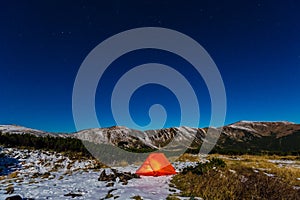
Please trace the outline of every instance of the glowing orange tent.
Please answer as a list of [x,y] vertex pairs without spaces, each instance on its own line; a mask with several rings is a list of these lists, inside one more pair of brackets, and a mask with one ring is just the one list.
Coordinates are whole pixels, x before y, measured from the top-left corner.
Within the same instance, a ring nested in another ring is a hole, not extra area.
[[140,168],[136,171],[136,174],[146,176],[156,176],[169,175],[176,174],[175,168],[174,168],[168,160],[163,153],[151,153],[147,158]]

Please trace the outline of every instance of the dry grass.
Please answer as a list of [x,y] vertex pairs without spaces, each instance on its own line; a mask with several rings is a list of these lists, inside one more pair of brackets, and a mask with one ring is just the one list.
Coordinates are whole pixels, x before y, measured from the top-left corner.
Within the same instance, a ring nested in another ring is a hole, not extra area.
[[185,161],[195,162],[199,162],[200,160],[199,156],[198,155],[194,155],[185,153],[186,154],[182,154],[178,159],[177,157],[176,161],[187,162]]
[[[208,157],[222,157],[227,166],[224,168],[213,168],[207,171],[203,175],[195,174],[191,169],[186,173],[181,173],[175,176],[172,181],[181,192],[181,196],[197,197],[201,197],[205,199],[255,199],[300,199],[300,190],[293,189],[293,186],[299,186],[299,180],[295,179],[300,177],[300,169],[289,165],[280,167],[278,164],[269,162],[269,160],[295,160],[298,162],[294,157],[262,156],[251,156],[245,155],[236,157],[226,157],[219,155],[211,155]],[[275,175],[273,177],[267,176],[266,173]]]
[[298,157],[293,156],[289,156],[285,157],[281,156],[261,156],[245,155],[236,157],[237,159],[232,158],[230,157],[226,157],[218,155],[213,155],[209,157],[222,157],[230,169],[237,170],[240,168],[251,168],[254,170],[263,171],[269,174],[273,174],[274,176],[279,178],[283,180],[285,182],[292,185],[296,186],[300,186],[300,180],[297,180],[297,178],[300,178],[300,168],[295,167],[289,164],[285,165],[281,165],[274,163],[273,163],[268,160],[288,160],[295,161],[298,166],[300,167],[300,163],[296,158]]
[[117,166],[121,167],[125,167],[129,165],[127,161],[125,160],[120,161],[117,165]]
[[14,189],[13,185],[8,185],[10,186],[7,186],[5,190],[6,190],[5,194],[10,194],[14,193]]
[[8,180],[9,179],[17,178],[19,173],[20,172],[16,171],[14,172],[13,172],[8,175],[7,176]]

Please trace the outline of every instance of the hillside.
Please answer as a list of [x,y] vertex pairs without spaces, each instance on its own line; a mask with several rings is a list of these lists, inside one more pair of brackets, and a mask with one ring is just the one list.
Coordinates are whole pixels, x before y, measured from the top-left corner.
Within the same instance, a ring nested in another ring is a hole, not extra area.
[[233,152],[250,153],[270,152],[277,153],[284,153],[282,154],[291,153],[296,153],[300,151],[300,145],[299,147],[300,137],[300,125],[288,122],[257,122],[242,121],[222,127],[222,133],[220,137],[217,145],[215,149],[216,152],[225,152],[229,151]]
[[[73,133],[50,133],[14,125],[2,125],[0,128],[0,144],[13,145],[22,144],[25,146],[36,145],[41,146],[42,138],[47,138],[55,149],[54,141],[60,141],[60,143],[73,144],[78,148],[84,149],[77,140],[81,140],[85,144],[116,146],[129,151],[136,151],[140,152],[157,150],[163,148],[168,151],[174,151],[188,148],[190,152],[197,153],[201,145],[207,134],[208,128],[200,128],[178,127],[169,128],[156,130],[140,131],[118,126],[107,128],[98,128],[88,129]],[[300,125],[288,122],[260,122],[240,121],[220,128],[211,128],[222,132],[218,141],[213,151],[221,153],[252,153],[254,154],[263,152],[284,153],[298,153],[300,150],[299,141],[300,143]],[[22,139],[26,134],[33,138],[27,141]],[[11,140],[7,137],[14,137],[18,139]],[[34,143],[35,139],[39,141]],[[74,151],[74,147],[70,150]]]

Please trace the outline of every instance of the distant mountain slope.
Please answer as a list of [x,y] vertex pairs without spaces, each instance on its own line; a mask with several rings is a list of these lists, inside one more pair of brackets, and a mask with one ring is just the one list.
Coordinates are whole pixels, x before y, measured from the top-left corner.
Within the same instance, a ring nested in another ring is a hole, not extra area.
[[[154,130],[149,130],[144,132],[127,128],[127,127],[116,126],[108,128],[96,128],[83,130],[72,134],[54,133],[50,133],[14,125],[2,125],[0,128],[0,133],[5,134],[29,134],[38,137],[45,136],[65,138],[75,138],[97,144],[101,144],[117,146],[126,149],[142,149],[155,150],[167,146],[168,150],[174,150],[182,148],[189,148],[193,152],[197,152],[207,134],[208,128],[200,128],[178,127]],[[296,124],[288,122],[260,122],[241,121],[219,128],[211,128],[222,132],[216,146],[213,152],[220,152],[224,153],[234,151],[246,153],[269,152],[300,152],[300,124]],[[193,141],[191,145],[189,144]]]
[[88,129],[77,132],[73,134],[74,137],[81,140],[86,141],[92,142],[98,144],[113,144],[111,145],[127,148],[138,148],[136,149],[142,148],[146,148],[152,149],[156,148],[151,142],[147,134],[144,132],[136,130],[130,129],[126,127],[118,126],[113,126],[115,127],[105,128],[100,128]]
[[249,153],[262,152],[260,151],[271,152],[300,152],[300,124],[296,124],[288,122],[260,122],[240,121],[229,125],[222,127],[222,133],[219,139],[216,149],[219,151],[237,151]]
[[70,135],[69,134],[61,133],[58,134],[56,133],[45,132],[40,130],[33,129],[21,126],[15,125],[0,125],[0,133],[7,134],[28,134],[33,135],[39,137],[51,136],[54,137],[70,137]]
[[295,132],[300,130],[300,124],[296,124],[289,122],[258,122],[244,121],[240,121],[223,127],[223,132],[228,134],[226,135],[231,136],[233,136],[233,132],[235,134],[246,132],[251,133],[252,135],[257,137],[272,136],[272,135],[278,138],[282,137],[287,136],[294,133]]

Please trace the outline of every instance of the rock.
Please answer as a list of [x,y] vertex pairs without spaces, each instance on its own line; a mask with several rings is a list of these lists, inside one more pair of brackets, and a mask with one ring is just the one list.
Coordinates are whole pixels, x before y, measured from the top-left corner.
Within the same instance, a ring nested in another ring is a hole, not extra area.
[[98,181],[115,181],[117,177],[115,173],[112,173],[107,175],[105,170],[103,170],[100,175],[98,179]]
[[35,178],[37,178],[41,176],[43,174],[39,173],[35,173],[30,177],[34,179]]
[[127,181],[134,178],[140,178],[140,176],[136,174],[133,174],[129,172],[119,172],[115,169],[111,169],[110,174],[106,174],[106,170],[104,169],[100,174],[98,181],[114,181],[114,183],[117,179],[125,185],[129,182]]
[[177,191],[174,189],[169,189],[170,192],[175,193]]
[[98,179],[98,181],[106,181],[107,177],[105,170],[103,170],[100,174],[100,175]]
[[113,187],[114,186],[114,182],[111,182],[107,184],[106,187]]
[[122,185],[127,185],[128,184],[128,180],[124,179],[126,180],[121,181],[122,183]]
[[8,197],[4,200],[22,200],[22,197],[19,195],[16,195]]
[[104,196],[106,197],[100,200],[108,199],[114,197],[114,195],[110,193],[116,190],[118,189],[112,189],[110,190],[109,190],[106,196]]
[[105,198],[106,199],[112,198],[113,196],[113,194],[109,193],[108,193]]
[[49,176],[52,174],[49,172],[47,172],[43,174],[42,173],[41,178],[45,179],[50,177]]
[[142,200],[144,199],[140,196],[139,195],[131,197],[131,199],[138,200]]
[[71,196],[73,198],[82,196],[82,194],[70,193],[63,195],[66,196]]

